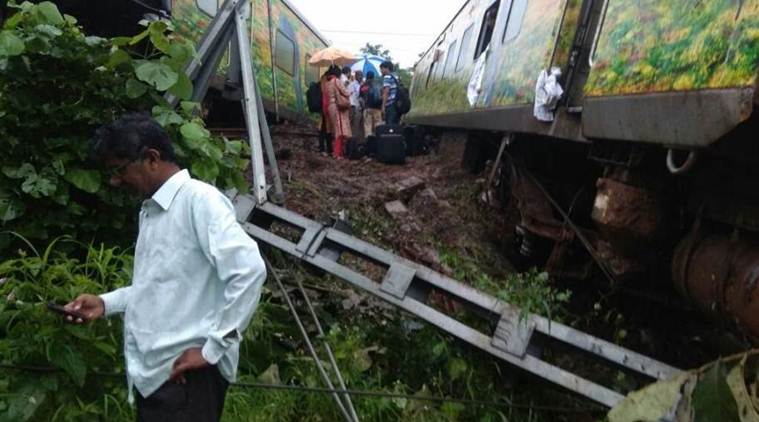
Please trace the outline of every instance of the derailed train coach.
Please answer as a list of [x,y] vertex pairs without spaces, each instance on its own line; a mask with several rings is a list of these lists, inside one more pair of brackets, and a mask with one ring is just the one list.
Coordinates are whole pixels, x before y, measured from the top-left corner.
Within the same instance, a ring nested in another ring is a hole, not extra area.
[[[305,94],[310,82],[318,82],[322,69],[308,65],[308,61],[312,54],[328,46],[329,42],[297,9],[286,0],[251,0],[250,16],[252,58],[256,76],[257,85],[260,89],[266,111],[272,115],[294,121],[305,121],[314,118],[307,110]],[[53,0],[62,12],[74,16],[88,33],[109,37],[135,34],[144,29],[137,24],[142,19],[171,19],[178,34],[197,43],[201,38],[206,28],[223,4],[225,0]],[[229,64],[228,54],[221,62],[219,73],[212,78],[206,102],[211,114],[209,118],[221,125],[228,124],[238,126],[242,119],[239,103],[242,87],[228,84],[224,73]]]
[[[318,82],[322,72],[326,70],[309,65],[308,61],[313,54],[329,45],[329,41],[292,5],[286,0],[251,0],[251,50],[257,85],[261,93],[266,110],[273,115],[293,121],[305,121],[314,118],[307,110],[306,92],[311,82]],[[171,15],[178,32],[193,40],[199,40],[208,24],[225,0],[171,0],[172,7]],[[220,99],[240,99],[241,87],[224,86],[225,76],[221,73],[212,80],[210,95]],[[227,121],[237,125],[243,121],[241,116],[233,117]],[[239,102],[235,101],[232,105],[234,110],[239,111]],[[211,107],[222,105],[217,100]],[[224,113],[228,110],[222,106],[220,110]],[[223,69],[226,63],[220,65]]]
[[[759,67],[759,0],[472,0],[467,2],[416,65],[411,91],[413,107],[405,121],[431,131],[455,129],[468,133],[464,163],[477,172],[499,157],[500,201],[510,201],[518,210],[519,252],[544,264],[557,275],[585,277],[592,257],[611,279],[633,289],[669,290],[666,280],[671,279],[677,291],[705,310],[737,323],[752,340],[759,340],[759,141],[757,76]],[[536,97],[552,68],[564,93],[546,118],[538,119]]]

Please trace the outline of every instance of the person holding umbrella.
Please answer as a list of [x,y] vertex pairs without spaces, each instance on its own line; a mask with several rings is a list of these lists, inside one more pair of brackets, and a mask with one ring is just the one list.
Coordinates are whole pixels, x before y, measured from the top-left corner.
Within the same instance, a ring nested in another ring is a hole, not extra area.
[[325,117],[329,122],[334,136],[333,149],[333,155],[338,160],[343,158],[343,141],[352,136],[349,113],[350,109],[350,94],[340,80],[341,71],[340,67],[355,62],[353,54],[335,47],[328,47],[313,54],[308,63],[314,66],[329,66],[326,77],[322,81],[322,93]]
[[336,159],[340,160],[344,158],[344,154],[343,147],[346,140],[352,136],[350,121],[350,94],[347,89],[340,80],[341,71],[340,67],[336,65],[332,65],[327,72],[328,73],[324,87],[323,96],[326,106],[326,116],[329,120],[334,135],[333,146],[333,155]]

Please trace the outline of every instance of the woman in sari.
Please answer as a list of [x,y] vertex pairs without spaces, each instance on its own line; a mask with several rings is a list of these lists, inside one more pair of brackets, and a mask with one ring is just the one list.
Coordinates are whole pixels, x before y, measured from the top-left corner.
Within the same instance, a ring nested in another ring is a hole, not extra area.
[[343,159],[344,155],[343,147],[346,140],[352,136],[349,113],[350,109],[350,93],[340,81],[340,68],[334,65],[329,68],[327,79],[325,85],[327,94],[322,97],[327,99],[327,115],[330,121],[334,136],[333,149],[333,155],[338,160]]

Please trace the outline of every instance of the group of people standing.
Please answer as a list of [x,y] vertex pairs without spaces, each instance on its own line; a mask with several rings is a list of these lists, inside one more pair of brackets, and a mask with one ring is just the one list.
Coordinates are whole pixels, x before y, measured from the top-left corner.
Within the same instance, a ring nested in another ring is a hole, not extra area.
[[349,66],[342,68],[336,65],[331,65],[320,80],[322,99],[322,121],[319,144],[320,152],[324,155],[330,154],[338,160],[345,158],[348,142],[362,142],[364,138],[375,136],[375,128],[381,124],[400,124],[400,114],[396,106],[399,81],[394,72],[393,62],[386,61],[380,64],[381,80],[377,80],[374,71],[368,71],[365,78],[362,71],[353,72]]

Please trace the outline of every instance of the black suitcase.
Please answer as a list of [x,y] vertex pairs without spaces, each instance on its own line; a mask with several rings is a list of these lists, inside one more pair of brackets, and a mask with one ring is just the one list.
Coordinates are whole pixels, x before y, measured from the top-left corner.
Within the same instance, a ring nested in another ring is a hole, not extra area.
[[375,128],[377,147],[377,160],[384,163],[391,164],[404,164],[406,156],[406,147],[404,139],[402,126],[398,125],[380,125]]

